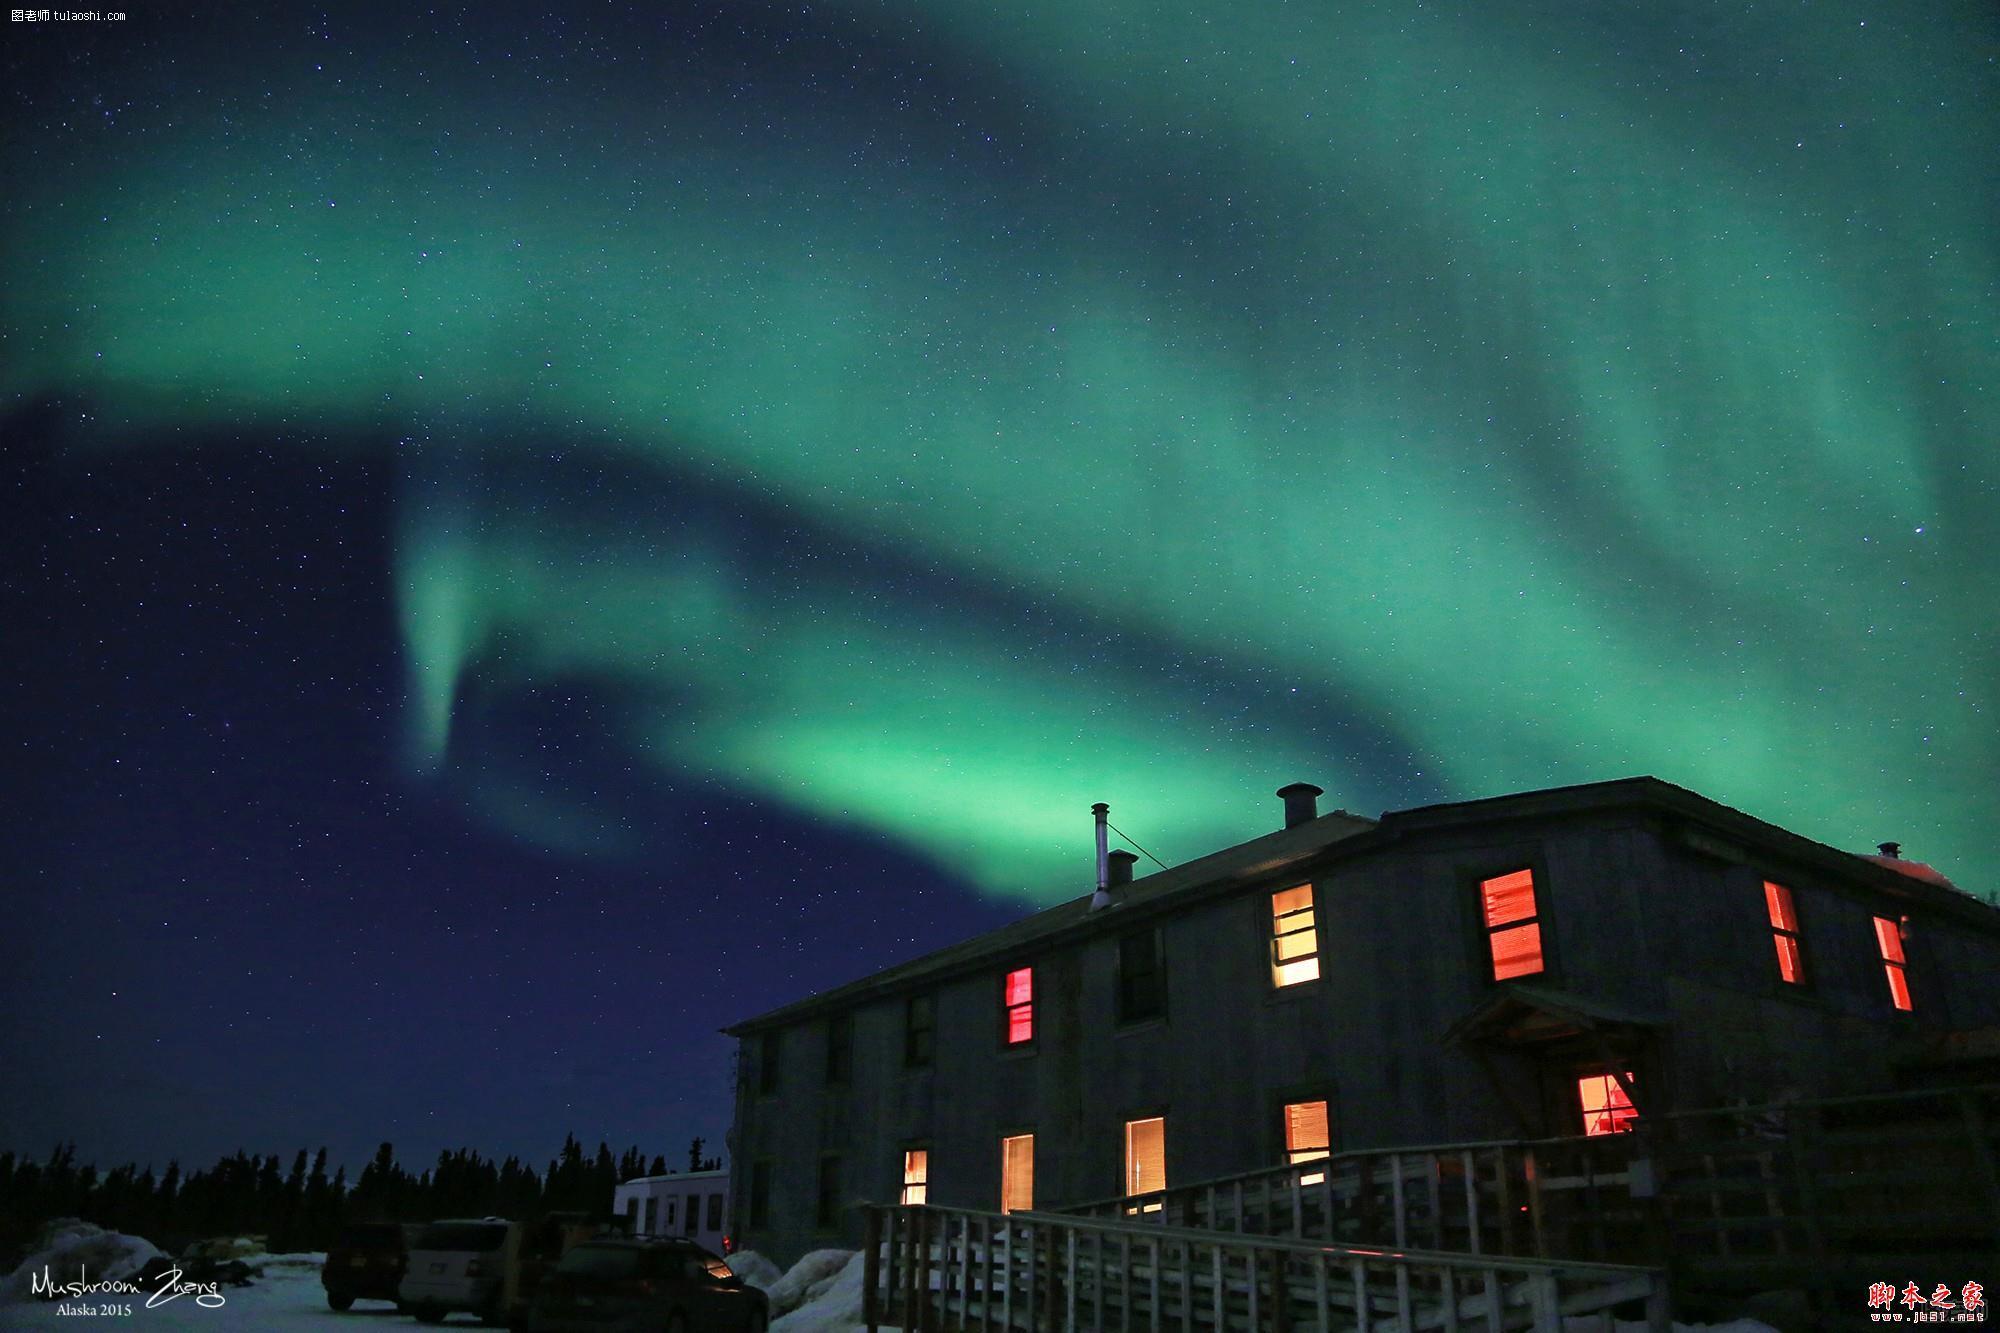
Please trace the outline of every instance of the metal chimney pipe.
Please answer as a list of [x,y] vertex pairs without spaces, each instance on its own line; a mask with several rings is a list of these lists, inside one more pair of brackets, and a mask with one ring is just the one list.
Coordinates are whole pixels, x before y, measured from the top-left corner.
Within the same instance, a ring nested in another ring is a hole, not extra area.
[[1891,859],[1900,859],[1900,843],[1891,841],[1878,844],[1878,851],[1884,857]]
[[1317,818],[1316,799],[1323,793],[1323,789],[1310,783],[1298,782],[1280,788],[1275,794],[1283,800],[1285,805],[1285,827],[1289,828]]
[[1107,830],[1108,805],[1100,802],[1093,805],[1092,810],[1094,816],[1097,874],[1097,887],[1089,902],[1089,910],[1093,912],[1112,906],[1115,901],[1108,888],[1109,878]]

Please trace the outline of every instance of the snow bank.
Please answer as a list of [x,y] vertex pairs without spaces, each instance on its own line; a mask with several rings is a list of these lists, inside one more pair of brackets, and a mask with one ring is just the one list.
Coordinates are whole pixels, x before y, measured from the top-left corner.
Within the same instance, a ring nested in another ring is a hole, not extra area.
[[731,1270],[748,1285],[767,1291],[783,1278],[783,1273],[774,1263],[755,1251],[743,1251],[727,1256],[727,1262]]
[[844,1255],[846,1260],[841,1266],[819,1278],[807,1287],[804,1302],[791,1312],[773,1321],[768,1333],[846,1333],[863,1328],[861,1322],[863,1303],[864,1257],[860,1252],[821,1251],[807,1257]]
[[802,1258],[782,1277],[765,1289],[770,1303],[770,1314],[774,1322],[798,1308],[810,1298],[815,1287],[821,1286],[848,1266],[858,1252],[838,1249],[824,1249],[810,1252]]
[[113,1232],[77,1219],[59,1219],[46,1226],[35,1252],[0,1283],[0,1305],[38,1299],[32,1293],[33,1282],[46,1271],[49,1280],[58,1284],[76,1281],[91,1283],[128,1280],[161,1251],[142,1238]]

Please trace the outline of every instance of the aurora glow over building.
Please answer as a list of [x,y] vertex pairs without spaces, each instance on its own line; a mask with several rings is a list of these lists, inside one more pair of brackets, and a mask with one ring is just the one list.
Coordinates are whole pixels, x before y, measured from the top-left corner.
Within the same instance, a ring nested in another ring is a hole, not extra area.
[[[707,1131],[725,1116],[718,1023],[1088,888],[1091,801],[1167,861],[1248,837],[1277,783],[1309,777],[1358,812],[1651,772],[1840,847],[1893,838],[1976,893],[1995,888],[1997,462],[1994,14],[1986,5],[1310,6],[1163,13],[1138,5],[891,3],[426,13],[387,5],[261,18],[135,10],[125,24],[10,26],[0,378],[36,510],[23,638],[48,817],[29,829],[42,939],[73,914],[100,924],[17,975],[19,1029],[75,1045],[129,1020],[108,1000],[56,1017],[41,988],[167,993],[186,979],[145,950],[131,903],[209,914],[199,993],[216,1014],[308,1015],[352,1047],[439,994],[433,964],[516,1020],[386,1081],[339,1122],[365,1147],[407,1103],[445,1107],[528,1027],[598,1068],[639,1044],[700,1094],[667,1117]],[[304,784],[285,813],[222,801],[157,816],[190,717],[215,736],[233,690],[265,701],[200,763]],[[50,1056],[4,1118],[29,1141],[86,1122],[113,1154],[166,1151],[58,1076]],[[227,965],[352,916],[343,974],[219,980]],[[627,1140],[658,1106],[542,1089],[507,1122],[539,1144],[573,1104]],[[176,527],[211,477],[256,500],[254,558]],[[339,846],[340,873],[295,847],[281,909],[238,844]],[[195,698],[153,682],[116,701],[137,664],[195,654]],[[174,1061],[215,1060],[166,1120],[200,1124],[225,1061],[187,1048]],[[686,947],[644,930],[635,899],[694,921]],[[177,598],[228,609],[225,636],[158,612]],[[148,1033],[120,1038],[119,1063],[164,1080]],[[291,1133],[276,1103],[216,1134]],[[326,620],[284,600],[303,580],[340,603]],[[607,937],[573,935],[573,909],[624,923]],[[497,926],[481,905],[498,874],[515,917]],[[540,948],[609,978],[567,985]],[[458,1116],[435,1132],[498,1148]],[[672,1014],[635,1023],[670,980]],[[137,745],[158,788],[129,777]]]

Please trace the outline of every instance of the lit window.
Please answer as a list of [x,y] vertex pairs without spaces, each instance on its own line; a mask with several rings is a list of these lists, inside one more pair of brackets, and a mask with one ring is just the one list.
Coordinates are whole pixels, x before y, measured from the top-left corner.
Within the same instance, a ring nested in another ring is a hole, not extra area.
[[1494,980],[1541,973],[1545,968],[1533,873],[1525,869],[1482,881],[1480,889]]
[[1286,1161],[1292,1164],[1324,1158],[1330,1155],[1330,1134],[1327,1102],[1323,1100],[1289,1104],[1284,1109]]
[[1164,1012],[1164,989],[1158,934],[1151,929],[1121,938],[1119,945],[1118,1019],[1122,1023],[1130,1023],[1159,1017]]
[[1907,976],[1907,968],[1902,929],[1898,921],[1880,916],[1873,918],[1880,953],[1885,969],[1892,1003],[1899,1011],[1911,1011],[1913,1007]]
[[[1578,1084],[1585,1134],[1591,1136],[1628,1132],[1637,1118],[1637,1112],[1619,1080],[1609,1073],[1588,1075],[1579,1078]],[[1633,1074],[1628,1070],[1623,1077],[1628,1084],[1633,1081]]]
[[1004,1043],[1010,1046],[1027,1044],[1033,1040],[1034,1030],[1033,999],[1033,968],[1025,967],[1007,973],[1004,985],[1005,1024],[1004,1029]]
[[1308,884],[1275,892],[1271,899],[1272,921],[1272,978],[1275,987],[1283,987],[1319,978],[1320,972],[1313,888]]
[[1034,1195],[1034,1136],[1030,1134],[1003,1137],[1001,1144],[1002,1160],[1001,1207],[1003,1213],[1032,1210]]
[[925,1204],[927,1197],[928,1149],[911,1149],[904,1152],[901,1203],[905,1205]]
[[1160,1191],[1166,1187],[1164,1160],[1164,1117],[1128,1121],[1125,1128],[1125,1193],[1128,1197]]
[[1802,947],[1791,891],[1785,886],[1765,880],[1764,889],[1781,978],[1787,983],[1800,985],[1803,981]]
[[904,1064],[910,1067],[925,1067],[933,1062],[935,1018],[933,996],[923,995],[912,997],[908,1002],[906,1013]]

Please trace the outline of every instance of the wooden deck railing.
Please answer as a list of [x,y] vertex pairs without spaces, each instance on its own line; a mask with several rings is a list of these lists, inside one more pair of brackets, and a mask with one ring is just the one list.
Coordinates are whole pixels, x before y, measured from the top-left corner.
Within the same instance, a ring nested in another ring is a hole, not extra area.
[[1098,1200],[1060,1209],[1071,1214],[1353,1244],[1414,1246],[1471,1253],[1609,1260],[1641,1243],[1648,1210],[1634,1203],[1632,1163],[1640,1144],[1628,1135],[1577,1139],[1499,1141],[1351,1152],[1130,1197]]
[[867,1208],[865,1323],[872,1331],[885,1323],[917,1333],[994,1329],[1057,1333],[1145,1330],[1149,1333],[1304,1333],[1527,1330],[1560,1333],[1563,1318],[1636,1304],[1655,1333],[1670,1328],[1666,1275],[1656,1268],[1429,1251],[1330,1245],[1292,1238],[1043,1213],[999,1214],[941,1207],[881,1205]]
[[2000,1254],[2000,1084],[1664,1114],[1643,1125],[1643,1132],[1579,1138],[1501,1141],[1363,1151],[1064,1208],[1063,1213],[1167,1226],[1297,1238],[1344,1245],[1424,1246],[1434,1250],[1642,1264],[1671,1262],[1688,1285],[1747,1290],[1762,1286],[1809,1285],[1840,1269],[1922,1260],[1925,1268]]

